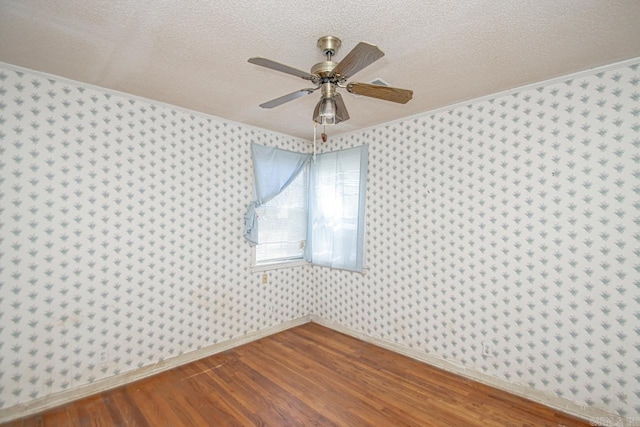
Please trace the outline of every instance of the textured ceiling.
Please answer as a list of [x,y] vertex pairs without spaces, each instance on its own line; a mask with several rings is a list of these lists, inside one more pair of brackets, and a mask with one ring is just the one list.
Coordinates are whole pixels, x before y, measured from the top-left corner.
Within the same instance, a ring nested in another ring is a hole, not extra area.
[[387,55],[349,80],[367,82],[379,77],[394,86],[414,90],[414,99],[405,105],[342,93],[352,119],[326,130],[331,136],[427,111],[439,107],[604,64],[640,56],[640,0],[498,0],[476,1],[394,0],[305,2],[285,0],[226,1],[166,0],[0,0],[0,61],[29,68],[219,116],[220,117],[308,139],[312,138],[312,110],[319,97],[319,92],[270,110],[259,109],[258,104],[310,85],[307,81],[247,63],[248,57],[263,56],[306,71],[324,58],[315,43],[320,36],[335,35],[344,43],[336,58],[337,62],[361,40],[377,45]]

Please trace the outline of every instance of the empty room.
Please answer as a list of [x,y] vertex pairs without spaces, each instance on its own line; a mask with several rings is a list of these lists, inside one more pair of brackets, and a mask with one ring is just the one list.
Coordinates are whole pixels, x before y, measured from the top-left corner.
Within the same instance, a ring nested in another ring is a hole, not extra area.
[[444,1],[302,2],[296,1],[0,0],[0,425],[13,426],[640,426],[640,2],[634,0]]

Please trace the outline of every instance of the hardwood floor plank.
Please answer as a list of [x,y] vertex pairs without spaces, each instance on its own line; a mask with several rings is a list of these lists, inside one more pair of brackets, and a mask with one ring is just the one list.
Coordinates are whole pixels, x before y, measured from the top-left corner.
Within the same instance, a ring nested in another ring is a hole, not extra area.
[[36,416],[29,419],[24,420],[23,427],[39,427],[43,426],[43,420],[42,416]]
[[79,408],[86,407],[86,415],[89,421],[81,425],[101,427],[109,427],[115,425],[108,410],[104,404],[102,397],[103,396],[97,395],[87,401],[87,405],[80,405]]
[[70,425],[71,423],[68,418],[67,413],[66,407],[62,406],[54,409],[43,414],[43,427],[53,427],[57,426]]
[[[189,375],[181,381],[186,381],[185,385],[189,387],[190,395],[194,392],[198,396],[198,400],[192,403],[203,417],[208,420],[213,420],[220,425],[248,425],[249,422],[255,423],[259,418],[251,417],[247,417],[245,413],[238,409],[237,401],[230,400],[225,388],[210,380],[208,373],[210,368],[200,360],[193,364],[185,366],[185,373]],[[215,395],[211,392],[215,390]]]
[[[232,371],[225,367],[220,370],[220,374],[228,381],[232,377],[235,384],[240,385],[241,398],[245,407],[252,407],[255,414],[265,421],[265,425],[280,425],[284,426],[293,425],[297,425],[291,420],[300,418],[300,413],[297,403],[298,398],[290,394],[288,401],[283,401],[282,392],[272,384],[265,384],[259,374],[243,364],[235,366],[239,369]],[[289,404],[290,412],[284,412],[281,406]]]
[[[379,382],[375,378],[380,375],[384,371],[377,371],[374,376],[365,371],[362,371],[356,359],[352,357],[349,349],[341,346],[329,347],[314,339],[314,344],[305,348],[308,353],[312,354],[314,359],[323,360],[322,364],[328,369],[328,372],[335,372],[336,382],[341,383],[357,374],[359,377],[357,387],[346,391],[351,394],[357,391],[359,399],[366,401],[373,408],[378,411],[386,407],[386,413],[393,413],[393,409],[386,401],[386,398],[392,390],[387,387],[395,383],[395,379],[391,378],[381,378]],[[431,406],[429,400],[419,399],[415,403],[422,406],[425,411]],[[448,422],[461,424],[464,421],[453,415]],[[391,418],[397,418],[394,414]],[[338,364],[337,360],[342,360]],[[409,396],[403,396],[405,399]]]
[[338,425],[342,422],[351,425],[364,425],[365,421],[360,417],[347,411],[341,405],[343,401],[340,395],[336,390],[326,386],[326,381],[321,383],[309,378],[303,373],[307,366],[301,368],[303,372],[285,356],[281,357],[261,347],[260,351],[253,350],[245,355],[244,359],[248,365],[273,381],[278,381],[281,387],[289,393],[294,394],[306,404],[309,408],[318,413],[323,414],[325,419],[321,425]]
[[[105,407],[109,414],[114,426],[125,426],[125,421],[121,413],[118,409],[117,404],[113,397],[116,391],[111,392],[103,393],[98,395],[102,400],[102,405]],[[75,403],[82,404],[85,400],[81,400]],[[74,404],[70,404],[69,406]]]
[[[297,347],[300,343],[300,337],[281,337],[281,342],[285,345],[280,347],[281,351],[287,351],[285,363],[293,363],[298,352],[302,351],[309,356],[310,372],[315,377],[320,377],[328,384],[339,399],[341,404],[349,403],[351,412],[358,416],[364,421],[377,425],[385,423],[398,423],[402,417],[395,413],[394,408],[390,407],[386,401],[389,391],[383,387],[375,387],[368,378],[366,372],[356,365],[354,359],[349,356],[349,350],[344,347],[342,353],[338,347],[328,347],[317,343],[307,344]],[[454,413],[447,417],[444,413],[438,415],[448,425],[463,425],[466,421]],[[424,410],[430,409],[424,405],[431,406],[428,401],[416,400],[417,404],[422,405]],[[348,380],[355,376],[360,380],[356,384]],[[260,348],[260,353],[264,354],[267,350]],[[387,385],[393,383],[389,380]],[[386,412],[382,411],[386,406]],[[405,414],[405,418],[411,418]]]
[[[366,343],[370,347],[366,354],[366,363],[359,367],[366,370],[365,366],[375,366],[380,376],[386,376],[385,372],[393,372],[396,376],[388,379],[394,384],[398,381],[403,381],[406,385],[413,384],[418,387],[409,387],[410,390],[405,390],[404,399],[390,399],[394,402],[410,401],[411,397],[417,397],[408,391],[417,391],[423,395],[425,390],[429,392],[429,398],[435,400],[440,412],[448,408],[455,414],[460,412],[460,406],[468,408],[470,413],[475,413],[474,418],[458,422],[468,423],[482,421],[482,425],[491,425],[502,426],[508,420],[501,415],[505,413],[519,414],[524,408],[531,407],[522,405],[523,402],[535,404],[518,397],[429,366],[418,361],[398,356],[405,359],[405,363],[389,363],[393,359],[385,355],[386,350]],[[310,328],[299,331],[302,336],[311,341],[323,345],[323,336]],[[534,412],[537,417],[543,416],[552,422],[549,414],[556,414],[554,410],[538,405]],[[343,336],[332,336],[331,340],[343,343],[352,341],[351,337],[339,334]],[[490,398],[492,404],[477,403]],[[337,348],[343,348],[328,342],[324,344]],[[521,415],[523,419],[529,417],[524,411]],[[476,407],[469,406],[469,402],[476,402]],[[394,389],[388,389],[384,391],[388,395]],[[419,405],[419,401],[412,401],[412,404]],[[362,356],[351,360],[362,360]],[[369,357],[377,353],[377,357]],[[581,420],[579,425],[584,425]]]
[[[364,401],[368,390],[363,392],[361,388],[346,383],[346,377],[336,369],[331,360],[325,360],[326,356],[322,355],[318,358],[313,354],[313,350],[309,348],[294,349],[282,342],[284,345],[279,345],[277,349],[272,354],[275,359],[280,361],[281,366],[288,366],[290,371],[298,368],[301,375],[305,375],[308,380],[317,382],[318,377],[322,378],[322,383],[326,390],[330,390],[333,395],[338,396],[341,402],[344,402],[344,397],[356,392],[362,401],[355,405],[353,409],[360,407],[367,412],[377,412],[382,407],[374,407]],[[296,364],[298,351],[304,352],[305,355],[314,357],[307,357],[301,371]],[[264,354],[268,352],[269,348],[264,346],[255,348],[258,354]],[[265,346],[273,345],[269,342],[264,342]]]
[[112,398],[116,408],[118,409],[122,420],[124,424],[122,425],[133,425],[143,427],[151,427],[146,418],[141,412],[139,407],[135,406],[131,396],[135,391],[132,386],[127,386],[126,388],[117,390],[113,393]]
[[[141,412],[150,425],[154,426],[163,425],[178,425],[183,422],[188,418],[183,415],[176,415],[173,409],[183,407],[182,401],[180,404],[167,404],[162,396],[180,394],[181,390],[174,386],[170,391],[165,385],[150,381],[149,383],[142,384],[130,393],[132,397],[132,402],[139,407]],[[194,421],[190,418],[189,421]]]
[[5,424],[1,427],[31,425],[56,426],[297,426],[483,426],[587,426],[588,423],[544,406],[473,381],[311,323],[303,325],[125,386],[78,401],[32,417]]

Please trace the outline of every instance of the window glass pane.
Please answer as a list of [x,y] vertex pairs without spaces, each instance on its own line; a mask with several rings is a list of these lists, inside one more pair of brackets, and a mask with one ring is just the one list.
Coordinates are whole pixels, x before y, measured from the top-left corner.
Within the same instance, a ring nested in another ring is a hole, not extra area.
[[310,198],[311,220],[311,234],[307,257],[313,264],[359,271],[361,270],[364,257],[364,203],[366,176],[366,165],[363,171],[363,159],[366,159],[367,152],[365,147],[356,148],[321,154],[318,158],[312,173],[312,189]]
[[259,242],[256,248],[256,264],[261,264],[300,259],[303,257],[307,228],[307,197],[308,169],[306,167],[284,191],[262,206],[257,209]]

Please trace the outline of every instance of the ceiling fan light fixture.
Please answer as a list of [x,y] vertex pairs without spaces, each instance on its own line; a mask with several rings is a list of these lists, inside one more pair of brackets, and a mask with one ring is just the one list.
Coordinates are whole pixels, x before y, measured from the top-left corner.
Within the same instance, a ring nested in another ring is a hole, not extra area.
[[333,96],[329,97],[323,97],[318,103],[314,112],[314,122],[315,122],[321,125],[332,125],[336,124],[336,104]]

